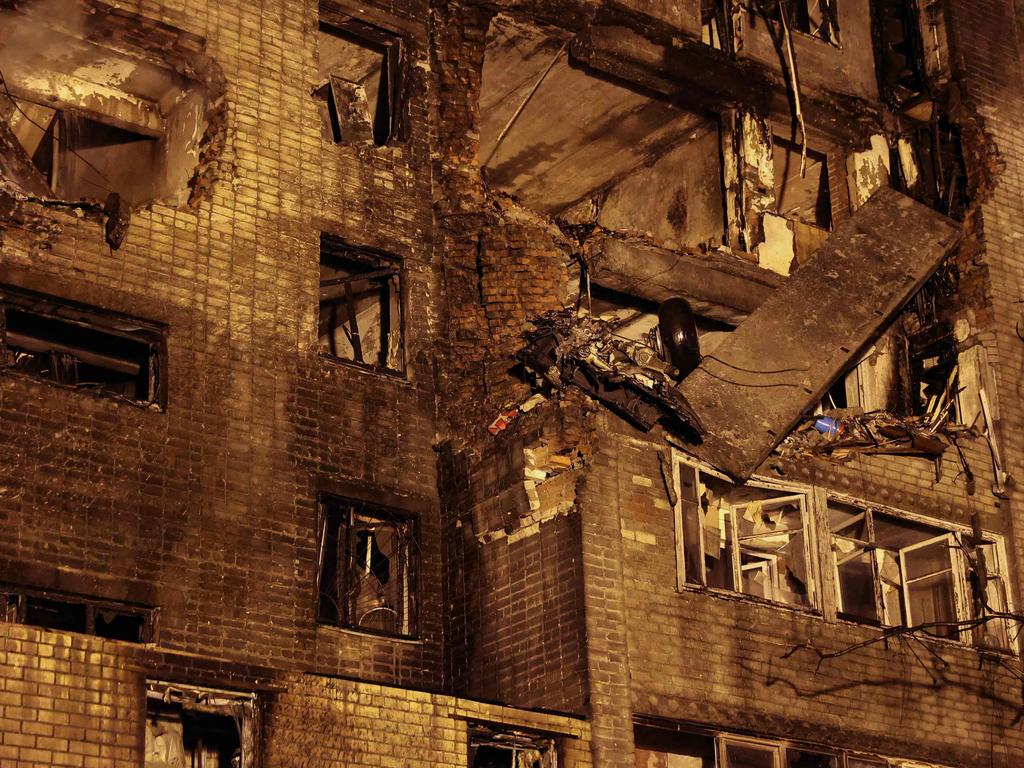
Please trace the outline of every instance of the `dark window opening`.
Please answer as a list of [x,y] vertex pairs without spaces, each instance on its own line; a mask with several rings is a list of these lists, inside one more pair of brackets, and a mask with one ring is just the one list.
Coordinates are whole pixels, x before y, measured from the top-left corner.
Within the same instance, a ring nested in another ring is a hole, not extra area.
[[318,337],[321,351],[336,358],[399,373],[404,370],[404,360],[401,263],[397,258],[350,246],[335,237],[325,234],[321,238],[321,248]]
[[154,610],[105,601],[97,601],[84,597],[38,592],[27,590],[2,590],[2,612],[0,616],[4,621],[29,625],[57,631],[82,633],[119,641],[138,643],[152,642],[154,623]]
[[808,149],[804,166],[804,174],[801,176],[801,146],[775,136],[773,140],[773,157],[776,211],[787,218],[824,229],[831,229],[831,203],[829,187],[827,157],[823,153]]
[[169,684],[147,683],[147,704],[144,765],[153,768],[253,768],[255,764],[256,743],[253,723],[254,711],[254,696],[207,689],[195,689]]
[[779,22],[779,11],[785,12],[788,25],[791,30],[812,36],[829,43],[839,44],[839,29],[837,11],[837,0],[780,0],[776,3],[770,0],[766,5],[769,18]]
[[468,763],[469,768],[557,768],[557,755],[553,739],[516,730],[480,725],[470,726],[468,753],[469,758]]
[[353,143],[371,139],[376,146],[387,145],[399,132],[400,77],[402,62],[402,48],[401,39],[383,30],[361,22],[352,20],[338,25],[320,23],[318,40],[319,80],[321,84],[314,92],[322,107],[325,137],[336,143]]
[[916,10],[917,4],[914,0],[874,0],[871,14],[876,53],[876,67],[880,90],[883,96],[895,110],[917,97],[925,90],[923,67],[923,48]]
[[963,220],[969,202],[966,167],[963,152],[961,131],[959,126],[949,120],[948,116],[941,114],[929,123],[910,132],[906,137],[914,169],[910,178],[898,155],[892,166],[895,170],[894,186],[923,203],[957,220]]
[[322,495],[320,499],[322,526],[319,581],[318,620],[322,623],[391,635],[410,636],[415,632],[416,607],[415,578],[418,559],[414,520],[399,512],[333,496]]
[[163,333],[158,325],[59,300],[4,288],[0,292],[0,367],[82,389],[113,396],[137,404],[163,406],[162,389]]

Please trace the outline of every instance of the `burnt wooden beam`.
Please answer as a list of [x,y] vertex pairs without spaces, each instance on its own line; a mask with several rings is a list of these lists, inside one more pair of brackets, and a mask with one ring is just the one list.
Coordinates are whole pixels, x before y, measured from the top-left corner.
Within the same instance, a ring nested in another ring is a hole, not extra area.
[[830,236],[809,261],[765,301],[678,387],[708,431],[703,443],[692,448],[692,453],[739,481],[745,481],[865,348],[883,331],[960,240],[963,231],[957,223],[894,190],[883,187]]
[[604,235],[595,235],[596,242],[588,244],[587,265],[592,282],[603,287],[656,302],[675,296],[685,297],[698,314],[734,325],[738,324],[759,306],[787,280],[782,276],[735,257],[714,252],[706,253],[668,250],[640,242]]

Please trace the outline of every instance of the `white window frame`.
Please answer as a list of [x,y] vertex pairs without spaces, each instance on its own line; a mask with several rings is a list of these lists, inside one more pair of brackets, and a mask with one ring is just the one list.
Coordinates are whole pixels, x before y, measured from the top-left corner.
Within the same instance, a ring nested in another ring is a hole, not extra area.
[[[954,620],[960,622],[969,621],[974,618],[972,611],[973,603],[968,574],[969,565],[963,539],[974,534],[968,527],[886,506],[870,503],[860,499],[829,491],[826,499],[857,508],[865,517],[869,540],[864,543],[872,556],[876,605],[883,627],[912,626],[917,622],[910,614],[909,586],[906,574],[906,554],[944,540],[948,542],[950,554],[950,572],[953,588]],[[913,523],[929,526],[943,532],[926,540],[895,550],[900,571],[900,590],[904,620],[900,623],[893,621],[881,593],[881,548],[874,547],[874,517],[876,513]],[[996,553],[999,567],[996,576],[1003,584],[1007,612],[1013,612],[1013,601],[1005,571],[1006,558],[1004,538],[998,534],[982,530],[982,543],[991,546]],[[1004,649],[990,648],[978,642],[977,633],[974,629],[961,629],[958,639],[937,637],[929,634],[929,639],[1017,654],[1019,647],[1018,640],[1008,628],[1009,647]],[[833,545],[836,536],[851,541],[863,541],[836,533],[826,519],[827,534],[832,563],[835,598],[838,611],[842,613],[842,596],[840,588],[838,553]],[[857,622],[856,620],[842,616],[840,620]],[[851,519],[847,525],[857,522]]]
[[[674,507],[677,591],[708,590],[718,593],[736,595],[749,600],[766,602],[791,609],[817,612],[821,610],[818,587],[816,531],[811,510],[812,488],[798,484],[781,484],[765,478],[753,477],[746,485],[786,494],[765,501],[772,504],[798,501],[801,515],[808,598],[806,605],[783,602],[775,598],[778,570],[768,553],[762,553],[771,573],[770,585],[773,597],[763,597],[742,591],[742,576],[744,569],[741,562],[741,545],[738,529],[737,516],[747,503],[730,506],[724,511],[729,517],[728,524],[734,551],[731,560],[733,583],[737,588],[732,590],[708,586],[705,569],[699,570],[699,584],[686,582],[686,546],[680,471],[685,468],[696,473],[696,491],[698,500],[704,492],[703,474],[733,484],[732,480],[725,475],[700,462],[695,461],[673,448],[672,453],[673,484],[676,496]],[[702,564],[706,547],[703,521],[698,519],[697,529]]]

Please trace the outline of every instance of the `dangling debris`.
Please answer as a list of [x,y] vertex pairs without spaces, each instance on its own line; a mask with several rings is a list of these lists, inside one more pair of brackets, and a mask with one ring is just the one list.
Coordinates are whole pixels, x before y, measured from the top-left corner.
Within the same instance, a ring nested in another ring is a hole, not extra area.
[[653,346],[616,336],[614,323],[575,309],[567,309],[548,313],[534,320],[535,330],[526,335],[527,345],[519,354],[525,366],[556,388],[577,387],[646,431],[665,418],[686,433],[688,437],[698,443],[705,430],[686,400],[676,389],[674,379],[680,372],[659,358]]

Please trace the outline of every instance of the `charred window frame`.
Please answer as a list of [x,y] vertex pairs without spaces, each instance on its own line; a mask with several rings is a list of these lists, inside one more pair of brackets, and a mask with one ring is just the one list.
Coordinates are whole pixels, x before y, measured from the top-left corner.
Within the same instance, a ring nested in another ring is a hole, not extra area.
[[[897,512],[830,496],[827,503],[838,617],[875,626],[910,626],[936,622],[940,625],[923,630],[942,639],[971,642],[973,633],[950,625],[983,617],[986,611],[998,613],[1011,611],[1005,566],[1005,550],[1001,537],[986,532],[975,547],[968,532],[953,529],[937,521],[910,518]],[[974,644],[1002,651],[1014,650],[1016,632],[1008,619],[993,618],[973,631]]]
[[148,643],[156,641],[156,609],[76,595],[8,586],[0,586],[0,620],[10,623],[18,623],[58,631],[82,633],[111,640],[136,643]]
[[314,89],[313,95],[321,104],[326,138],[338,144],[352,144],[371,139],[374,145],[383,146],[406,139],[404,80],[406,46],[401,36],[359,20],[348,18],[331,18],[319,21],[319,36],[320,82]]
[[151,322],[72,302],[0,285],[0,369],[22,373],[80,390],[115,398],[133,405],[166,409],[166,350],[165,327]]
[[724,476],[681,460],[677,454],[674,460],[675,483],[678,497],[675,507],[676,526],[677,588],[681,590],[694,587],[733,592],[787,606],[815,610],[819,608],[813,565],[813,532],[809,510],[810,496],[806,490],[755,481],[736,487]]
[[556,741],[552,736],[507,727],[473,722],[469,725],[468,740],[468,768],[558,768]]
[[891,107],[898,111],[903,104],[918,97],[925,89],[925,80],[923,67],[924,49],[917,12],[917,2],[913,0],[872,0],[871,15],[877,77],[881,94]]
[[260,768],[260,707],[256,695],[176,683],[148,680],[145,685],[146,708],[144,765],[201,765],[230,766],[234,768]]
[[375,634],[407,638],[416,636],[418,599],[417,590],[419,559],[417,520],[405,512],[329,494],[319,494],[320,533],[317,612],[319,623]]
[[403,375],[405,370],[404,276],[401,259],[375,250],[349,245],[339,238],[325,233],[321,235],[320,280],[319,287],[318,336],[321,353],[332,359],[354,363],[382,372]]

